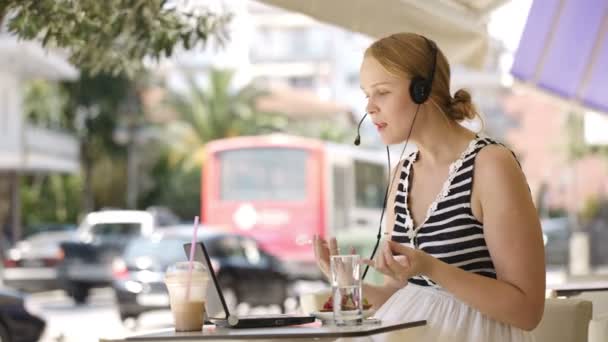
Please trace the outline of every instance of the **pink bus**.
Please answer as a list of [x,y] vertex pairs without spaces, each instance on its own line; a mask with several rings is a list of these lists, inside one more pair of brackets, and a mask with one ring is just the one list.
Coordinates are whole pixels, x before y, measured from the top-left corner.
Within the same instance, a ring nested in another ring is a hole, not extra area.
[[230,138],[210,142],[206,148],[206,155],[202,176],[201,209],[203,222],[254,237],[268,251],[282,259],[291,269],[305,274],[314,269],[314,255],[309,242],[315,234],[339,237],[341,242],[360,248],[361,252],[370,251],[374,244],[386,183],[386,153],[382,150],[371,150],[358,147],[328,143],[318,140],[279,134]]

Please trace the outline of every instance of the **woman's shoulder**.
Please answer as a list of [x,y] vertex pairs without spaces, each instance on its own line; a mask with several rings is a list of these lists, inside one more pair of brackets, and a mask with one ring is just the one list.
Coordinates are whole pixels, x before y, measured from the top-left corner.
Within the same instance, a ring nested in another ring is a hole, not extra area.
[[497,140],[487,137],[480,137],[478,141],[481,141],[481,148],[478,152],[475,163],[476,174],[487,175],[489,176],[481,178],[489,178],[495,180],[506,173],[521,172],[521,168],[518,159],[512,150],[507,146]]
[[505,143],[500,140],[488,135],[481,133],[477,133],[476,136],[475,140],[476,144],[477,147],[496,146],[501,146],[507,149],[508,149]]
[[478,134],[476,138],[476,145],[478,148],[478,158],[484,159],[488,159],[491,161],[499,161],[505,158],[507,159],[512,158],[510,159],[516,158],[515,154],[512,149],[508,147],[505,143],[499,140],[492,137],[486,135]]
[[515,155],[507,146],[497,143],[487,145],[480,150],[475,161],[475,169],[474,188],[479,189],[478,194],[479,201],[491,206],[500,206],[503,202],[509,198],[515,201],[525,200],[523,196],[529,196],[530,189],[523,171]]

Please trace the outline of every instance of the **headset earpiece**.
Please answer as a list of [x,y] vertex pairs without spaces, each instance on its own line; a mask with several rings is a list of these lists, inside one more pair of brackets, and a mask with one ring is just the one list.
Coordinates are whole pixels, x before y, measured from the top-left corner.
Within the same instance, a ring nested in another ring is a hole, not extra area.
[[414,103],[419,104],[423,104],[428,98],[430,94],[431,88],[431,84],[425,79],[419,76],[415,76],[411,81],[409,91],[410,91],[410,95]]
[[431,68],[429,74],[427,78],[420,76],[416,76],[412,78],[409,89],[411,99],[415,103],[419,105],[424,103],[430,97],[432,89],[432,85],[434,77],[436,66],[437,52],[437,48],[435,44],[430,40],[423,36],[422,37],[426,42],[428,46],[431,53]]

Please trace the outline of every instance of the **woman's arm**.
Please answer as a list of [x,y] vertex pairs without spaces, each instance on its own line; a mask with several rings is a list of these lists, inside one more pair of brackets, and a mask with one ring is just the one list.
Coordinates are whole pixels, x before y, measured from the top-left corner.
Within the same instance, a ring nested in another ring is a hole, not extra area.
[[475,167],[475,180],[474,191],[478,191],[482,212],[485,238],[497,275],[497,279],[493,279],[468,272],[434,258],[427,258],[426,266],[422,272],[458,298],[492,318],[528,330],[534,329],[542,318],[544,307],[545,281],[545,269],[544,250],[539,220],[523,173],[510,152],[503,147],[492,145],[485,148],[478,154]]

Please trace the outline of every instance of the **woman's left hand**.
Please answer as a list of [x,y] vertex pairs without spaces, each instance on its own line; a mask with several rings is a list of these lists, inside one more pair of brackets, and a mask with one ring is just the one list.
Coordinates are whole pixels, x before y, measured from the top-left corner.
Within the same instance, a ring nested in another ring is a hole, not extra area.
[[[411,278],[417,275],[428,273],[432,257],[423,251],[411,248],[389,240],[384,242],[374,260],[364,259],[362,262],[376,269],[380,272],[392,278],[400,284],[403,285]],[[393,251],[396,255],[393,256]]]

